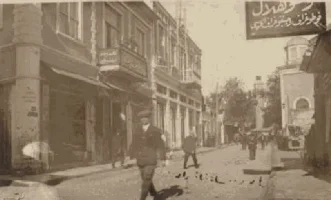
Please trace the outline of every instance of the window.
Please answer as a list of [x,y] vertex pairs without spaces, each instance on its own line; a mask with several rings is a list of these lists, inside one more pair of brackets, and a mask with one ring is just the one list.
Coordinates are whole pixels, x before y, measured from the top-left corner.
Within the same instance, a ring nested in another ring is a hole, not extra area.
[[81,39],[81,22],[82,22],[81,18],[81,14],[82,8],[81,3],[60,3],[59,6],[59,11],[58,15],[59,19],[58,24],[58,31],[67,35],[75,39]]
[[161,85],[157,84],[157,91],[158,93],[166,95],[167,91],[167,88]]
[[295,47],[290,47],[289,50],[289,61],[291,62],[296,61],[297,57],[297,48]]
[[302,98],[298,100],[297,99],[296,105],[296,109],[302,110],[305,109],[309,109],[309,103],[306,99]]
[[170,97],[174,99],[177,99],[177,93],[171,90],[170,93]]
[[145,33],[139,29],[136,29],[136,39],[138,47],[138,54],[143,55],[141,56],[145,56]]
[[174,38],[172,38],[171,43],[171,64],[174,65],[175,65],[176,50],[176,42]]
[[305,52],[307,48],[306,46],[294,46],[289,48],[289,56],[288,56],[290,64],[291,63],[296,63],[301,62],[302,59]]
[[158,129],[159,127],[162,131],[163,133],[164,129],[164,105],[161,103],[157,103],[157,123]]
[[110,48],[119,47],[120,43],[121,35],[121,15],[113,9],[108,5],[106,7],[105,19],[106,35],[106,48]]
[[158,50],[159,52],[159,56],[162,56],[160,57],[165,58],[165,38],[164,29],[161,25],[157,26],[159,27],[158,30],[159,37],[158,38],[159,42],[158,40],[159,46],[158,44],[159,48]]
[[184,103],[186,103],[186,97],[181,95],[180,97],[180,101]]

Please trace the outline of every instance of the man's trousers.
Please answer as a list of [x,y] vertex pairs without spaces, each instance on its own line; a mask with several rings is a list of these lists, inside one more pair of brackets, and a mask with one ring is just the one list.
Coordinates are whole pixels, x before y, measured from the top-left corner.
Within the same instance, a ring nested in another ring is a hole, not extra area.
[[140,173],[142,181],[141,189],[141,193],[140,200],[145,200],[147,197],[149,192],[152,196],[154,196],[158,193],[157,192],[152,181],[154,174],[156,166],[154,165],[148,165],[146,166],[139,166]]

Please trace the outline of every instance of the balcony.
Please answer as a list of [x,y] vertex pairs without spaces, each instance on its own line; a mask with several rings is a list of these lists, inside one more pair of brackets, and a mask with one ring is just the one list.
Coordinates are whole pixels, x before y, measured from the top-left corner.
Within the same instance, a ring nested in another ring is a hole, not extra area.
[[201,79],[197,73],[192,70],[188,70],[184,75],[183,80],[180,82],[186,86],[188,87],[186,88],[195,89],[201,89]]
[[157,61],[156,68],[156,70],[163,73],[163,74],[167,74],[178,80],[182,79],[181,78],[179,69],[173,66],[169,66],[167,61],[161,58],[160,57]]
[[147,81],[148,75],[147,61],[144,57],[140,55],[133,49],[123,45],[119,46],[121,47],[105,49],[99,51],[98,59],[98,63],[100,66],[100,71],[105,72],[118,77],[139,82],[143,81]]

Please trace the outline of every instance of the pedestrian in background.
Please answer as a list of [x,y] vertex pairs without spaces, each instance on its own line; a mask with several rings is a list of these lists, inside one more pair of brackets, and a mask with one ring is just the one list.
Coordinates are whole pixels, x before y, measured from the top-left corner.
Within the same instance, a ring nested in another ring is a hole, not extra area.
[[184,155],[184,169],[187,169],[187,162],[189,157],[192,157],[195,167],[196,168],[198,168],[198,163],[196,155],[196,149],[197,139],[193,130],[191,130],[190,133],[190,135],[185,138],[183,144],[182,148],[185,154]]
[[133,139],[132,144],[130,155],[137,160],[137,165],[139,169],[142,181],[141,187],[141,191],[140,200],[146,200],[149,192],[151,196],[157,197],[158,193],[156,190],[152,181],[157,164],[158,152],[161,160],[163,161],[161,166],[165,166],[166,153],[165,150],[165,145],[161,137],[161,130],[156,127],[152,126],[150,123],[151,112],[149,110],[145,110],[137,114],[140,119],[141,124],[133,135]]
[[238,145],[240,144],[240,136],[239,132],[234,135],[235,144]]
[[112,139],[112,167],[115,168],[116,168],[116,165],[115,165],[118,160],[119,159],[121,163],[121,167],[123,167],[124,166],[125,156],[123,144],[123,133],[120,128],[117,128],[115,132],[115,134]]
[[242,132],[241,142],[242,146],[242,150],[246,150],[247,146],[247,134],[244,132]]
[[264,132],[260,134],[262,135],[260,137],[261,145],[261,149],[264,150],[266,145],[266,137]]
[[251,160],[255,160],[256,156],[257,142],[257,138],[255,133],[249,132],[248,135],[248,143],[249,155],[249,159]]

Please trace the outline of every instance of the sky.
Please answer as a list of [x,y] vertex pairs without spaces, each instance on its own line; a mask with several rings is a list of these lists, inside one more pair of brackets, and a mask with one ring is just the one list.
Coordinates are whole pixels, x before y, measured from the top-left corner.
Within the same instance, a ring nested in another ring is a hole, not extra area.
[[[188,32],[191,37],[202,50],[202,86],[203,94],[206,95],[215,90],[217,81],[221,86],[228,78],[236,76],[244,82],[246,89],[252,89],[255,80],[255,76],[262,76],[262,80],[267,80],[267,76],[273,72],[277,67],[285,64],[285,52],[284,48],[290,37],[277,38],[253,40],[248,41],[246,40],[244,0],[189,0],[183,0],[183,5],[186,5],[187,11],[186,19]],[[175,17],[175,10],[174,1],[168,0],[166,1],[161,1],[162,5]],[[331,22],[331,1],[326,1],[327,17],[327,23]],[[302,36],[308,39],[313,36]]]

